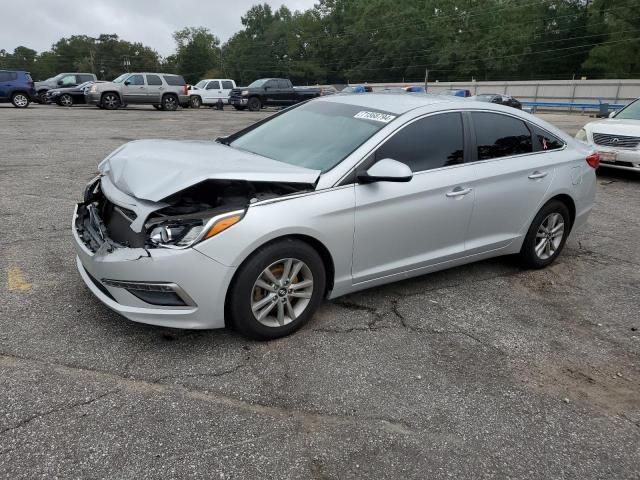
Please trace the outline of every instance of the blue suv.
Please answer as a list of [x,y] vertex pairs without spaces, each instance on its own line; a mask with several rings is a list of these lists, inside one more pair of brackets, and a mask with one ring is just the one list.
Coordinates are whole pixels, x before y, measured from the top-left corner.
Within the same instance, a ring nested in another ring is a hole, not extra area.
[[31,100],[36,93],[33,80],[27,71],[0,70],[0,103],[11,102],[17,108],[24,108],[28,106]]

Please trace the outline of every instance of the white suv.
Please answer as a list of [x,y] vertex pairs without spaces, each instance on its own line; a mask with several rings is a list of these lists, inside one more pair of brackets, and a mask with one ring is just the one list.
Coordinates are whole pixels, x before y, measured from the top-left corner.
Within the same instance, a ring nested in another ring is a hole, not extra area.
[[201,105],[215,105],[220,100],[225,104],[229,104],[229,97],[232,89],[236,88],[236,84],[234,80],[230,79],[205,79],[200,81],[194,86],[190,87],[189,92],[191,102],[191,106],[198,108]]

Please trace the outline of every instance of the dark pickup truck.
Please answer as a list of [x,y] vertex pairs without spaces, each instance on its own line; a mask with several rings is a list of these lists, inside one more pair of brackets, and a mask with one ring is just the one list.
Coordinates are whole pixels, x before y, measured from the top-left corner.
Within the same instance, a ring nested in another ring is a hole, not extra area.
[[230,94],[229,102],[236,110],[243,110],[247,108],[251,111],[257,111],[266,106],[289,106],[321,95],[321,89],[308,87],[294,87],[289,79],[271,78],[263,78],[255,81],[248,86],[233,89]]

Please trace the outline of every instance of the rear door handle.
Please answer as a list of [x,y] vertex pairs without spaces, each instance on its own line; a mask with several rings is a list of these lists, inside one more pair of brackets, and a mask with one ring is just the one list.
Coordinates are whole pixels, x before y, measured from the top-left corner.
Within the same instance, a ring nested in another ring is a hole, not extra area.
[[543,178],[547,176],[549,172],[545,172],[535,171],[533,173],[528,176],[528,178],[534,180]]
[[472,188],[464,188],[459,186],[457,187],[456,187],[452,190],[446,193],[446,196],[451,198],[452,197],[459,197],[464,196],[468,194],[472,191]]

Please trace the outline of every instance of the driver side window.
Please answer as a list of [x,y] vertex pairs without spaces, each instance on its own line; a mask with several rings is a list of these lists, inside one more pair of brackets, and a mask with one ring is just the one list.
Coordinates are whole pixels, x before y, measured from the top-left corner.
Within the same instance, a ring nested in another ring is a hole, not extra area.
[[126,81],[130,84],[128,85],[142,86],[145,84],[144,79],[142,75],[131,75]]
[[71,86],[76,84],[76,82],[75,75],[67,75],[60,80],[63,87],[64,86]]
[[375,152],[375,161],[390,158],[409,165],[413,173],[463,163],[464,153],[464,143],[462,117],[460,113],[443,113],[420,119],[406,126],[394,135]]

